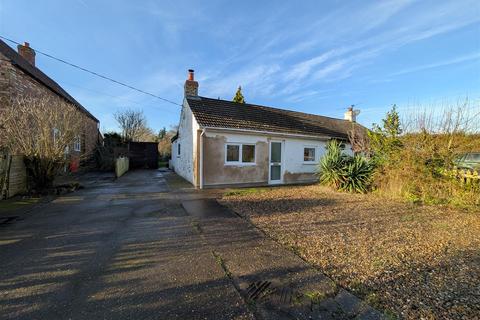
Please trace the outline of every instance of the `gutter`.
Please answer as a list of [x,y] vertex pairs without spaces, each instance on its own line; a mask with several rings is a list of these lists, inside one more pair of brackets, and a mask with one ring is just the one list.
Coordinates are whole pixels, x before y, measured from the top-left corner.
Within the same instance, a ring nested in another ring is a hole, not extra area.
[[200,152],[199,159],[200,157],[199,171],[200,169],[199,178],[199,185],[200,189],[203,189],[203,153],[204,155],[203,146],[203,137],[206,131],[206,128],[203,128],[200,137]]

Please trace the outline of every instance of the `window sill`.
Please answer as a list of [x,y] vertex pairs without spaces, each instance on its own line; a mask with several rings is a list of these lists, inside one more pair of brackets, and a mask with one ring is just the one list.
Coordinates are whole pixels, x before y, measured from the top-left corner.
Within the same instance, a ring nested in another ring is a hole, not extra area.
[[310,162],[303,162],[304,165],[314,165],[318,164],[318,162],[312,161]]
[[227,162],[229,163],[224,163],[225,166],[254,166],[257,164],[255,163],[250,163],[234,162]]

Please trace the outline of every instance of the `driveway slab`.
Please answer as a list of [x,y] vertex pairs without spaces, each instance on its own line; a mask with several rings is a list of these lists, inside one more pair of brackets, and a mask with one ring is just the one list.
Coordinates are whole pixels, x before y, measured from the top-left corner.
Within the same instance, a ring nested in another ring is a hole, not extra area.
[[155,171],[133,171],[116,181],[86,188],[75,193],[60,197],[29,215],[23,220],[0,228],[0,319],[252,319],[252,315],[210,250],[202,245],[202,240],[192,225],[191,219],[185,212],[169,189],[162,175]]

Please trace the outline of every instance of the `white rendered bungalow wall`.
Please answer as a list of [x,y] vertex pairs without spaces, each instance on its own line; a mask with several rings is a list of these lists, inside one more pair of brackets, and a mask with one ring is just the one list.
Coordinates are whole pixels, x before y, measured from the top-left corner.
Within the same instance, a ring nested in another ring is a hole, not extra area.
[[197,148],[197,139],[196,137],[199,126],[185,99],[184,101],[181,113],[178,131],[178,137],[172,144],[172,160],[173,170],[179,175],[194,185],[195,178],[194,175],[194,159],[196,158]]
[[[203,183],[205,187],[226,185],[245,184],[265,185],[269,183],[270,157],[269,141],[279,141],[283,143],[282,155],[281,184],[311,182],[316,181],[317,164],[325,152],[326,143],[330,138],[296,137],[278,134],[266,134],[247,132],[230,132],[219,129],[207,129],[204,138]],[[226,144],[249,145],[255,145],[255,162],[246,164],[242,163],[235,164],[227,163],[225,159]],[[310,148],[315,150],[315,158],[311,161],[304,161],[304,148]],[[345,148],[345,152],[352,152],[348,143]]]

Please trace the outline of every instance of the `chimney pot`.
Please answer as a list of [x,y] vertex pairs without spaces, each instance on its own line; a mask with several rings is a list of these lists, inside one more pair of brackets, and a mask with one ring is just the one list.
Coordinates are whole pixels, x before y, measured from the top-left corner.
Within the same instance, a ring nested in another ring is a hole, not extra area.
[[185,97],[188,96],[198,96],[198,82],[194,80],[194,70],[192,69],[188,69],[188,77],[186,81],[185,80],[184,91]]
[[193,69],[189,69],[188,71],[189,75],[188,76],[188,80],[193,81],[194,81],[194,71]]
[[18,53],[27,61],[32,65],[35,66],[35,57],[36,53],[35,52],[30,46],[28,42],[24,42],[23,46],[19,44],[17,47]]

